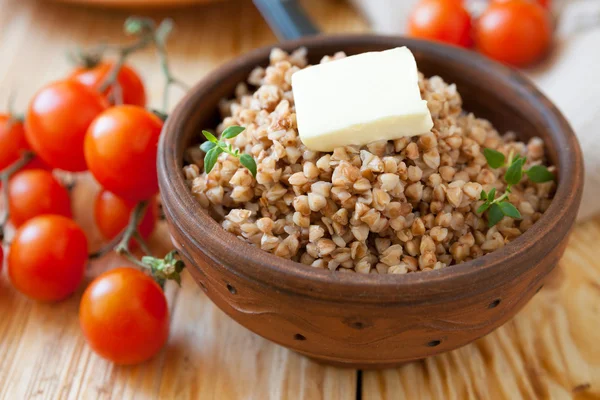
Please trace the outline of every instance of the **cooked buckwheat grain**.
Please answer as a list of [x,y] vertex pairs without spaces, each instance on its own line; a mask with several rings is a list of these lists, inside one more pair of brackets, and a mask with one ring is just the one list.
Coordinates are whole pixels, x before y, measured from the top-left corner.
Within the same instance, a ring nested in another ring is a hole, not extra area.
[[[504,169],[490,169],[483,154],[485,148],[527,156],[527,167],[546,162],[542,139],[532,138],[528,143],[518,142],[513,132],[501,136],[488,121],[463,111],[461,98],[454,84],[448,84],[436,76],[426,79],[420,74],[419,83],[422,97],[427,101],[434,123],[431,133],[417,137],[375,142],[362,147],[350,146],[336,148],[331,154],[308,150],[299,140],[291,84],[291,74],[307,66],[306,49],[300,49],[290,54],[274,48],[267,68],[256,68],[245,82],[237,86],[234,99],[221,101],[223,121],[217,128],[217,133],[234,124],[246,127],[244,132],[228,142],[241,151],[252,155],[258,163],[256,179],[235,158],[222,153],[210,175],[202,172],[203,163],[196,147],[189,150],[188,157],[193,163],[184,167],[184,175],[194,196],[224,228],[241,239],[278,256],[294,260],[311,267],[357,273],[398,274],[437,269],[476,258],[498,249],[531,227],[548,207],[555,189],[555,182],[536,184],[525,179],[514,187],[509,199],[521,212],[522,220],[505,218],[492,228],[488,228],[485,216],[477,213],[481,191],[496,188],[499,194],[505,192]],[[322,63],[345,57],[337,52],[333,57],[323,57]]]

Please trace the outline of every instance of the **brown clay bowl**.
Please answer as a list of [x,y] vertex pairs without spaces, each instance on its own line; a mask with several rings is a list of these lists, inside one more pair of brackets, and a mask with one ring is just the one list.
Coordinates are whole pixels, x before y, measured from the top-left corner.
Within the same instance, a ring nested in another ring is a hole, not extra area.
[[426,42],[397,37],[355,35],[307,38],[277,45],[288,51],[306,45],[311,62],[317,62],[322,56],[342,50],[349,55],[407,45],[414,53],[419,67],[426,76],[437,74],[458,85],[466,109],[491,120],[500,131],[514,130],[524,138],[535,135],[544,139],[550,159],[558,167],[558,188],[550,208],[530,230],[503,248],[481,258],[441,270],[394,276],[346,274],[314,269],[261,251],[223,230],[195,200],[186,186],[182,172],[184,148],[199,141],[200,129],[215,127],[218,121],[217,103],[222,97],[231,97],[237,83],[243,81],[255,66],[268,64],[269,47],[242,56],[219,68],[194,87],[179,104],[166,123],[159,151],[159,179],[164,207],[175,245],[188,263],[188,270],[213,302],[241,325],[274,342],[326,363],[356,367],[383,367],[423,358],[460,347],[487,334],[507,321],[542,287],[544,278],[555,267],[563,252],[580,203],[583,174],[581,150],[572,129],[556,107],[519,73],[482,58],[471,52]]

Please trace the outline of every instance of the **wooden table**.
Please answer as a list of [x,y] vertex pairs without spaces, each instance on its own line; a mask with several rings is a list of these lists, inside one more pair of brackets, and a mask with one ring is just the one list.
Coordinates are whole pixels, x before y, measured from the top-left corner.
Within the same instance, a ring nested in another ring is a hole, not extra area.
[[[573,235],[562,265],[545,287],[516,318],[494,333],[464,348],[423,361],[384,371],[357,371],[320,365],[256,336],[235,323],[213,305],[185,273],[181,290],[170,284],[167,291],[171,311],[171,333],[167,347],[152,361],[136,367],[117,367],[99,358],[87,347],[78,327],[77,310],[82,289],[70,299],[58,304],[41,304],[28,300],[13,289],[3,272],[0,282],[0,398],[8,400],[36,398],[51,399],[130,399],[135,398],[190,399],[355,399],[469,399],[600,398],[600,263],[597,256],[600,218],[579,225]],[[18,109],[24,109],[28,99],[41,84],[65,75],[70,68],[63,53],[75,44],[90,45],[102,39],[114,42],[122,40],[121,25],[129,12],[89,9],[31,0],[0,0],[0,102],[6,100],[10,91],[18,93]],[[157,19],[169,15],[174,18],[177,28],[169,47],[173,67],[178,76],[192,83],[223,62],[255,47],[274,43],[275,39],[248,1],[241,1],[168,12],[154,11],[149,14]],[[305,4],[316,21],[326,32],[367,31],[366,24],[346,3],[339,1],[306,0]],[[94,247],[100,244],[91,220],[90,205],[96,186],[85,177],[74,193],[77,218],[88,229]],[[134,62],[145,78],[154,103],[158,104],[162,85],[156,60],[151,51],[135,56]],[[104,269],[123,264],[115,255],[90,265],[87,281]],[[155,248],[166,249],[169,245],[165,227],[161,226],[152,238]]]

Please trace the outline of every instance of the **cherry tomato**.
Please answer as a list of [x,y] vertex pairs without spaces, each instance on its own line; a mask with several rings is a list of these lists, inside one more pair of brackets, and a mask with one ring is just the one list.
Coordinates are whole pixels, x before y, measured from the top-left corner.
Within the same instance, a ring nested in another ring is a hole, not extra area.
[[31,101],[27,114],[25,126],[26,136],[34,151],[51,167],[75,172],[87,169],[83,152],[83,144],[86,131],[93,119],[109,106],[105,99],[97,92],[73,80],[66,80],[52,83],[38,91]]
[[25,151],[30,149],[30,147],[25,136],[25,131],[23,123],[13,118],[9,115],[4,114],[0,114],[0,170],[3,170],[18,160]]
[[[117,236],[127,225],[132,211],[137,203],[125,200],[106,190],[102,190],[97,195],[94,206],[94,218],[97,226],[103,238],[109,240]],[[156,220],[156,202],[152,201],[149,205],[138,229],[143,238],[148,238],[154,229]]]
[[169,313],[165,296],[161,288],[153,279],[137,269],[122,267],[104,273],[95,279],[86,290],[82,298],[80,308],[80,325],[90,347],[101,356],[115,363],[129,365],[146,361],[160,351],[167,341],[169,326]]
[[[550,9],[551,7],[551,0],[529,0],[527,1],[536,2],[542,6],[547,9]],[[505,2],[510,0],[493,0],[493,2]]]
[[112,107],[99,115],[89,127],[85,140],[85,157],[90,171],[96,179],[104,188],[125,199],[136,202],[147,199],[158,192],[158,186],[156,166],[158,141],[162,127],[162,123],[160,119],[150,112],[140,107],[128,105]]
[[8,273],[11,280],[16,289],[31,298],[42,301],[57,301],[66,298],[76,290],[83,277],[88,256],[87,239],[82,229],[72,220],[63,216],[55,215],[42,215],[28,221],[17,230],[10,247],[7,259]]
[[[146,95],[143,83],[136,71],[127,65],[123,65],[120,70],[117,77],[117,81],[121,89],[123,104],[137,105],[143,107],[146,105]],[[89,87],[97,90],[113,67],[115,63],[109,62],[102,62],[92,68],[78,68],[71,74],[70,78],[75,80]],[[112,88],[108,88],[104,93],[107,99],[111,99],[111,94]]]
[[464,47],[469,47],[472,42],[470,34],[471,28],[471,19],[469,14],[459,0],[421,0],[413,10],[410,16],[407,29],[409,36],[442,42]]
[[477,22],[475,31],[477,46],[482,53],[496,60],[519,67],[528,65],[541,59],[547,51],[551,42],[552,26],[549,13],[537,3],[524,0],[509,0],[505,1],[492,3],[489,7],[481,16]]
[[38,169],[20,171],[9,180],[9,206],[11,222],[17,227],[34,217],[45,214],[50,214],[61,215],[67,217],[71,217],[71,205],[69,193],[49,171]]

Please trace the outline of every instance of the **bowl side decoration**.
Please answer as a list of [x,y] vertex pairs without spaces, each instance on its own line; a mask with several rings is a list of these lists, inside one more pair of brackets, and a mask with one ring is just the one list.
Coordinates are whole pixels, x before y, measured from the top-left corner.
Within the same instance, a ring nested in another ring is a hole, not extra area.
[[542,286],[544,277],[555,267],[563,252],[580,203],[583,174],[581,152],[576,137],[560,112],[521,74],[463,50],[406,38],[362,35],[307,38],[278,45],[287,52],[305,45],[311,62],[338,51],[354,54],[406,45],[414,52],[420,69],[426,76],[439,75],[448,82],[456,83],[463,98],[465,109],[491,121],[500,131],[513,130],[523,137],[539,136],[545,141],[550,159],[557,167],[559,184],[555,197],[549,209],[530,230],[503,248],[478,259],[436,271],[394,276],[345,274],[313,269],[272,255],[243,242],[221,228],[197,203],[186,185],[181,171],[185,147],[199,140],[200,129],[218,125],[218,100],[231,96],[237,83],[243,81],[255,66],[268,64],[269,48],[259,49],[232,61],[205,78],[180,103],[165,126],[159,150],[159,177],[164,208],[175,245],[188,263],[188,270],[212,301],[235,320],[257,334],[308,356],[333,364],[358,367],[383,367],[426,357],[462,346],[492,331],[513,316]]

